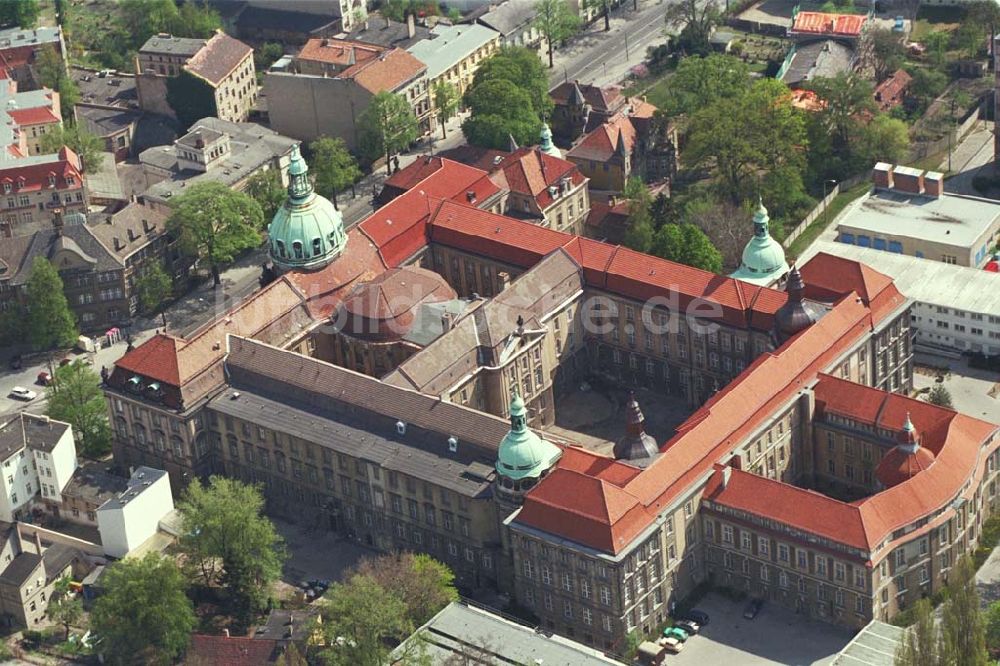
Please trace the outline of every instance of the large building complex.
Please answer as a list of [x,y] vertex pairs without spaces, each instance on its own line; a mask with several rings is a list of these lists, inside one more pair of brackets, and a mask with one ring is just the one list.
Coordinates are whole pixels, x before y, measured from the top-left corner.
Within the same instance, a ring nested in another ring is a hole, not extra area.
[[[288,201],[271,224],[270,253],[280,276],[255,296],[185,338],[161,334],[122,356],[106,381],[117,465],[165,468],[176,486],[211,472],[262,483],[270,510],[340,532],[374,548],[426,551],[450,564],[463,587],[499,588],[537,616],[544,628],[605,651],[621,652],[630,631],[650,632],[700,582],[729,586],[838,624],[861,627],[874,618],[885,619],[941,587],[953,563],[978,543],[981,526],[996,504],[998,426],[902,396],[912,387],[911,304],[886,276],[856,262],[821,253],[789,270],[781,290],[713,274],[476,207],[484,192],[452,178],[406,187],[391,202],[346,233],[334,208],[312,192],[304,162],[293,157]],[[583,378],[623,389],[641,387],[689,414],[660,442],[647,434],[640,405],[630,398],[613,456],[573,443],[573,431],[546,429]],[[414,352],[382,354],[380,365],[357,351],[424,329],[426,316],[441,322]],[[457,299],[465,305],[452,311],[427,307]],[[341,326],[347,309],[362,329]],[[409,275],[419,289],[399,289]]]

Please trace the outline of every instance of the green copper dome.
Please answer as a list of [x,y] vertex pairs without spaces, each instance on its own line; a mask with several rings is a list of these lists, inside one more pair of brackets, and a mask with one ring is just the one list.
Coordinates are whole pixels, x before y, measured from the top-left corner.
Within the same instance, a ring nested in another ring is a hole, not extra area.
[[769,233],[769,219],[768,212],[761,201],[753,218],[754,228],[754,236],[746,245],[742,255],[741,266],[730,277],[765,286],[772,284],[789,271],[785,258],[784,250],[780,243],[773,239]]
[[554,144],[552,138],[552,133],[547,123],[543,122],[543,126],[540,135],[540,139],[539,150],[544,153],[554,157],[561,158],[562,156],[561,152]]
[[561,454],[561,450],[553,444],[541,438],[527,427],[527,410],[523,400],[515,389],[512,395],[510,410],[511,429],[500,443],[496,468],[500,475],[516,481],[528,477],[536,479],[556,463]]
[[342,252],[347,241],[341,214],[329,200],[316,194],[308,178],[308,167],[296,145],[293,149],[289,170],[288,198],[276,213],[268,228],[270,256],[278,270],[316,270],[327,265]]

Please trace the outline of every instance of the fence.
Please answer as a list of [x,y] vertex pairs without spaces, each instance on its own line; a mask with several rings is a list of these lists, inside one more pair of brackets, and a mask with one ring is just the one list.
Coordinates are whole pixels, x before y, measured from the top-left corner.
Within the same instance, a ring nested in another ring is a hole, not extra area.
[[809,214],[790,232],[786,236],[782,244],[787,249],[791,244],[795,240],[821,215],[825,212],[828,206],[842,190],[850,189],[870,178],[869,173],[863,173],[847,179],[840,183],[835,184],[832,189],[828,191],[827,196],[819,202]]
[[931,142],[923,142],[912,144],[909,157],[910,162],[919,160],[931,155],[938,154],[956,146],[967,133],[972,130],[982,115],[982,104],[976,106],[967,118],[950,132],[943,137]]

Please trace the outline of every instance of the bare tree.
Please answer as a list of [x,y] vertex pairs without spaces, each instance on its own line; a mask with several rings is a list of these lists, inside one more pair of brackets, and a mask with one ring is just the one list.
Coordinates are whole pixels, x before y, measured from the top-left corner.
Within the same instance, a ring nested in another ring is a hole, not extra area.
[[683,216],[685,220],[700,228],[708,237],[722,255],[724,268],[735,270],[740,265],[743,249],[753,233],[750,212],[743,207],[735,205],[727,199],[719,200],[705,199],[692,201],[686,206]]

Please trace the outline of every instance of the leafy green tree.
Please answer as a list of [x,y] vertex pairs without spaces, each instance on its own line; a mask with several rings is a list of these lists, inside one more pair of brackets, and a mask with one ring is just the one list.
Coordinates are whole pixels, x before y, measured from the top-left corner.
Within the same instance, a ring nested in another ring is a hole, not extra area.
[[265,171],[259,171],[251,176],[247,181],[245,193],[256,201],[261,208],[265,223],[272,219],[277,211],[287,199],[287,191],[281,180],[280,171],[273,169],[269,169]]
[[267,42],[254,51],[255,67],[259,72],[269,69],[272,64],[282,57],[284,53],[284,49],[281,43],[277,42]]
[[326,647],[319,652],[325,663],[331,666],[383,666],[390,651],[388,644],[398,642],[412,632],[413,624],[407,619],[407,606],[397,591],[384,588],[369,576],[353,575],[344,583],[335,583],[325,595],[325,611],[321,627],[324,634]]
[[537,142],[542,126],[542,122],[538,115],[533,112],[529,93],[511,81],[500,79],[492,79],[474,86],[465,96],[472,113],[462,124],[462,132],[471,145],[506,150],[509,145],[509,138],[513,137],[520,145],[529,145]]
[[186,70],[182,70],[178,76],[166,78],[166,84],[167,92],[166,97],[167,103],[174,112],[181,127],[188,128],[202,118],[218,116],[213,87],[208,82]]
[[208,2],[200,3],[188,1],[180,5],[177,12],[177,16],[171,27],[171,31],[174,35],[197,38],[209,38],[218,30],[222,28],[221,19],[217,11]]
[[943,407],[952,408],[953,406],[952,398],[950,392],[941,384],[935,384],[930,390],[927,396],[927,401],[932,404]]
[[104,592],[95,602],[90,617],[92,628],[101,639],[101,646],[106,662],[116,665],[143,663],[167,664],[180,655],[187,646],[196,623],[192,601],[186,596],[186,580],[174,561],[152,552],[141,558],[127,558],[110,565],[105,571],[103,581]]
[[418,137],[418,123],[411,107],[404,97],[383,90],[374,96],[359,120],[359,124],[362,131],[363,144],[369,157],[373,159],[380,155],[385,155],[387,174],[390,170],[392,155],[406,149]]
[[909,94],[914,97],[921,98],[926,104],[941,94],[947,86],[948,82],[948,77],[943,71],[922,67],[914,68],[911,72],[913,79],[910,87]]
[[313,156],[311,170],[314,175],[316,191],[321,195],[330,198],[337,208],[337,195],[355,183],[362,177],[362,173],[355,159],[349,152],[342,138],[334,138],[323,136],[311,142],[310,147]]
[[984,617],[985,627],[985,638],[988,649],[993,653],[1000,650],[1000,601],[995,601],[989,605]]
[[947,49],[951,40],[951,36],[949,32],[942,30],[934,30],[923,36],[923,42],[931,59],[935,67],[939,68],[943,66],[945,62]]
[[47,154],[56,153],[64,146],[69,146],[80,158],[82,172],[91,174],[100,172],[102,165],[102,154],[106,145],[100,138],[78,125],[65,125],[61,127],[54,127],[40,138],[40,145],[42,152]]
[[894,658],[894,666],[939,666],[939,643],[938,632],[934,622],[933,608],[929,600],[925,598],[917,601],[913,608],[915,622],[911,628],[897,648]]
[[460,96],[456,87],[443,79],[434,84],[432,91],[434,107],[436,111],[438,120],[441,125],[443,139],[447,139],[447,134],[446,123],[456,114],[460,100]]
[[413,626],[421,626],[448,604],[459,599],[454,584],[454,574],[448,566],[425,554],[398,553],[363,559],[354,572],[358,575],[370,578],[387,590],[392,590],[404,601],[407,610],[406,616]]
[[175,27],[178,15],[177,6],[173,0],[122,0],[118,5],[118,14],[126,30],[131,37],[132,47],[137,48],[144,44],[149,38],[159,33],[171,33]]
[[15,27],[19,27],[25,29],[31,29],[37,26],[40,10],[38,0],[4,0],[0,5],[0,27],[6,28]]
[[906,123],[885,114],[879,114],[862,129],[859,145],[859,151],[863,157],[863,164],[873,164],[880,161],[891,163],[899,163],[904,161],[909,152],[909,131]]
[[78,334],[74,315],[70,310],[63,288],[63,283],[58,273],[51,263],[41,257],[35,257],[27,284],[27,299],[28,309],[25,321],[25,332],[27,340],[36,348],[42,350],[50,350],[71,345],[76,341]]
[[948,592],[943,607],[941,622],[941,648],[939,653],[944,663],[957,666],[986,666],[990,661],[987,654],[985,639],[985,626],[975,579],[975,568],[971,558],[967,555],[961,558],[949,575]]
[[46,414],[53,419],[71,424],[76,438],[84,454],[96,458],[104,455],[111,450],[111,430],[108,420],[106,403],[100,386],[101,380],[97,373],[88,365],[80,361],[75,362],[56,368],[50,384],[46,389],[46,396],[48,401]]
[[505,46],[481,63],[474,76],[472,85],[466,92],[466,106],[475,114],[476,110],[468,99],[477,86],[487,81],[496,80],[508,81],[527,93],[531,109],[538,118],[549,116],[554,105],[549,95],[548,77],[543,64],[535,51],[524,47],[514,46]]
[[140,304],[145,312],[150,314],[160,312],[163,316],[163,324],[166,329],[166,323],[164,307],[172,292],[173,285],[171,278],[161,262],[157,261],[146,268],[134,285],[139,298]]
[[787,165],[800,170],[804,165],[803,155],[807,140],[802,112],[792,106],[789,91],[782,82],[771,79],[761,79],[754,82],[746,93],[721,99],[695,113],[689,122],[687,158],[692,165],[714,167],[721,191],[736,204],[751,195],[753,187],[760,175]]
[[56,582],[55,588],[46,611],[49,619],[64,627],[64,640],[69,640],[70,627],[78,623],[83,616],[83,606],[80,597],[71,591],[71,577],[65,576]]
[[535,17],[531,25],[544,36],[547,43],[547,50],[550,70],[554,65],[553,53],[556,43],[561,43],[576,33],[580,25],[580,18],[569,5],[567,0],[538,0],[535,4]]
[[42,86],[52,89],[59,93],[62,116],[65,122],[72,122],[74,106],[81,99],[78,85],[67,73],[65,63],[54,46],[47,45],[41,49],[37,58],[35,67],[39,82]]
[[834,139],[834,146],[842,146],[845,151],[849,150],[849,146],[858,136],[864,113],[873,113],[875,109],[873,94],[873,88],[870,82],[855,74],[840,73],[833,77],[818,77],[809,82],[809,88],[826,104],[819,114]]
[[698,0],[681,0],[668,6],[665,12],[665,19],[668,31],[681,27],[677,42],[679,48],[689,54],[695,54],[704,55],[709,53],[711,48],[709,41],[713,28],[721,21],[721,14],[718,4],[713,0],[702,2]]
[[641,179],[636,177],[630,177],[627,182],[623,193],[628,201],[628,228],[622,242],[629,248],[642,252],[648,252],[652,246],[655,231],[651,211],[652,200],[648,189]]
[[219,182],[205,182],[196,184],[172,201],[172,212],[167,225],[168,232],[178,240],[180,248],[187,254],[208,261],[214,284],[219,285],[221,281],[219,269],[221,265],[232,261],[240,252],[260,245],[263,214],[259,205],[248,195],[234,191]]
[[887,28],[876,28],[869,31],[869,39],[871,40],[876,81],[881,81],[902,67],[906,55],[902,35]]
[[748,92],[751,82],[749,66],[739,59],[727,55],[713,54],[706,57],[689,57],[681,60],[673,76],[668,80],[669,92],[667,99],[668,105],[662,110],[669,116],[693,113],[722,99],[738,96]]
[[722,256],[702,230],[689,222],[679,224],[665,224],[656,231],[652,245],[651,253],[662,258],[716,273],[722,272]]
[[182,521],[184,535],[180,542],[181,549],[201,574],[207,586],[220,581],[228,591],[234,612],[247,625],[252,616],[266,608],[271,584],[280,576],[282,565],[286,556],[283,543],[270,520],[263,515],[264,500],[258,488],[232,479],[212,475],[206,487],[196,479],[186,488],[178,506]]

